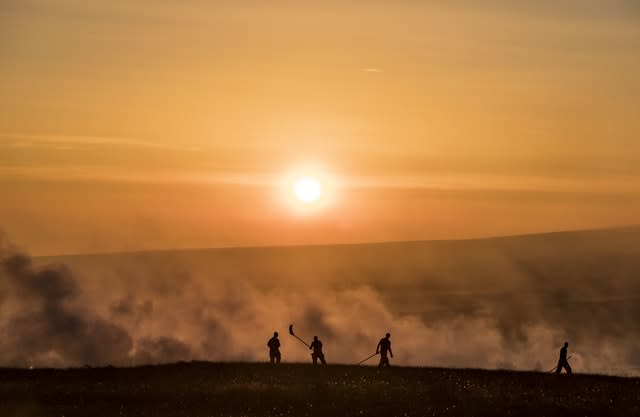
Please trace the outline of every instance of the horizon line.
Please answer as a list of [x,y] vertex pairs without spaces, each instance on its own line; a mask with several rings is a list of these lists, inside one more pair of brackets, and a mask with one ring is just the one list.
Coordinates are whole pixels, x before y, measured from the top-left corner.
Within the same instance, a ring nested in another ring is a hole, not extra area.
[[245,245],[218,246],[206,247],[161,248],[151,249],[122,250],[98,252],[82,252],[36,255],[31,255],[32,258],[47,258],[114,255],[139,254],[165,252],[180,252],[214,250],[235,250],[268,249],[315,248],[327,247],[368,246],[419,243],[454,242],[469,242],[487,240],[494,240],[515,238],[522,237],[538,237],[551,235],[577,233],[601,232],[606,231],[620,231],[632,229],[640,229],[640,224],[627,224],[625,225],[616,225],[582,229],[566,229],[551,231],[497,235],[491,235],[479,237],[456,238],[446,239],[421,239],[403,240],[369,241],[338,243],[285,244]]

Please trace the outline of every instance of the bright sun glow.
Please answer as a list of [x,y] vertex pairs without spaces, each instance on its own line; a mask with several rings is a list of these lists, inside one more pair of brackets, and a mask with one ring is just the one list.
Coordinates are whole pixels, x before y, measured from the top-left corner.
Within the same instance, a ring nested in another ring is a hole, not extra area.
[[309,163],[302,163],[290,168],[281,178],[281,187],[278,188],[282,193],[282,200],[291,215],[297,218],[301,218],[309,216],[316,216],[328,209],[335,206],[337,198],[337,190],[338,182],[335,176],[328,174],[331,170],[327,167]]
[[294,181],[293,187],[293,191],[296,198],[300,201],[304,203],[313,203],[319,200],[322,195],[323,188],[321,183],[318,179],[311,177],[302,177]]

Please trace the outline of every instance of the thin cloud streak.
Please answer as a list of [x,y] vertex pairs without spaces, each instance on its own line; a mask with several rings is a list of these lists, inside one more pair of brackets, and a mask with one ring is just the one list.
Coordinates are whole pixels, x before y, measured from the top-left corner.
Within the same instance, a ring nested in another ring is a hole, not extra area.
[[138,139],[117,137],[91,136],[53,135],[14,134],[0,133],[0,140],[6,141],[8,147],[25,147],[41,145],[114,145],[171,150],[194,151],[200,151],[201,148],[193,146],[183,146],[150,141],[143,141]]
[[[344,190],[371,189],[415,189],[445,191],[480,191],[513,192],[583,193],[594,194],[640,194],[640,184],[634,176],[585,180],[579,177],[560,178],[551,176],[505,176],[470,173],[465,174],[401,175],[376,176],[372,175],[349,175],[336,178],[332,187]],[[145,170],[137,170],[115,171],[111,169],[97,169],[93,166],[82,166],[66,167],[0,166],[0,179],[7,181],[90,182],[172,185],[203,185],[210,184],[271,187],[281,187],[283,179],[282,173],[249,172],[236,171],[224,172],[199,172],[195,173],[175,172],[153,172]]]

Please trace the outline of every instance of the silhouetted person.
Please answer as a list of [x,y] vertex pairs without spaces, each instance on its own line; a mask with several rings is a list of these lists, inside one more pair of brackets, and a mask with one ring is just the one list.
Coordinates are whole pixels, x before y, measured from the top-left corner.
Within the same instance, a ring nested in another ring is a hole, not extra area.
[[322,351],[322,343],[318,338],[317,336],[314,336],[313,342],[311,344],[309,348],[313,350],[312,355],[313,365],[317,365],[318,358],[322,364],[326,366],[326,363],[324,355]]
[[280,347],[280,343],[278,337],[278,332],[274,332],[273,337],[268,341],[267,345],[269,348],[270,364],[279,364],[281,359],[281,354],[279,349]]
[[560,351],[560,355],[557,367],[555,372],[556,374],[560,374],[563,367],[566,370],[567,374],[572,374],[572,370],[568,362],[567,355],[568,346],[568,342],[565,342],[563,347],[562,347]]
[[378,344],[375,352],[380,354],[380,358],[379,367],[390,366],[389,360],[387,356],[388,352],[393,359],[393,355],[391,347],[390,337],[390,333],[386,333],[386,336],[380,340]]

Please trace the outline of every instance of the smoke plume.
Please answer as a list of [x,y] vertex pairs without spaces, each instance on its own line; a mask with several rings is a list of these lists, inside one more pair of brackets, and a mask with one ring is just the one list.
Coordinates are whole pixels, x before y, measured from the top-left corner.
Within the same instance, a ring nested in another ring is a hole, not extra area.
[[391,332],[395,364],[519,369],[547,371],[555,365],[561,343],[569,340],[572,365],[576,371],[636,375],[640,366],[640,229],[609,230],[468,241],[393,243],[386,244],[248,249],[228,249],[32,258],[6,245],[0,254],[0,344],[2,365],[22,366],[140,365],[184,360],[261,361],[268,359],[266,343],[274,331],[280,331],[283,361],[309,361],[309,349],[287,334],[287,326],[293,322],[296,333],[308,343],[315,334],[323,341],[328,362],[355,363],[374,352],[377,342],[387,332]]

